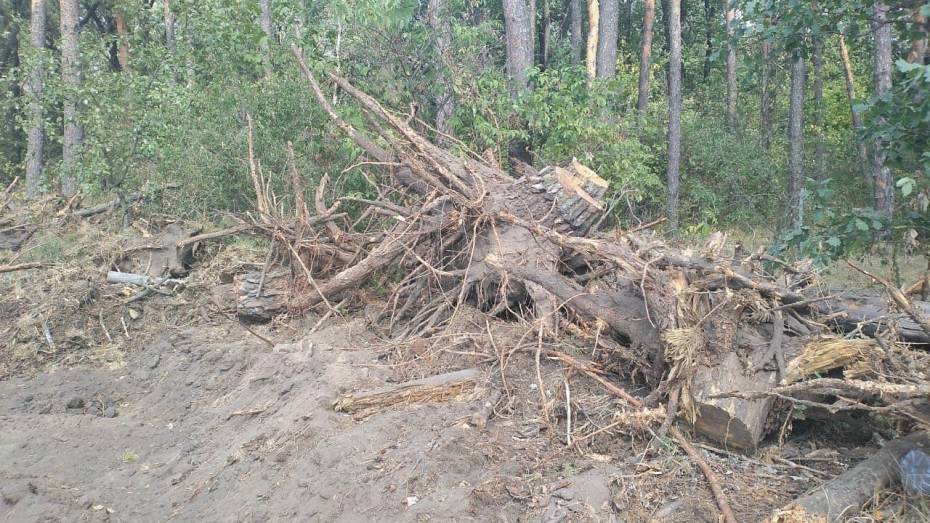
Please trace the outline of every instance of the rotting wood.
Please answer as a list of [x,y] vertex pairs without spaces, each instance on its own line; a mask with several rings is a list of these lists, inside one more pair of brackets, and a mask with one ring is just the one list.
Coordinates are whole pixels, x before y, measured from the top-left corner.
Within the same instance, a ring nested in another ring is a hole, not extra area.
[[[265,323],[269,321],[275,316],[288,310],[290,294],[289,289],[289,277],[284,271],[268,273],[263,280],[262,273],[251,272],[234,276],[233,284],[236,301],[236,310],[238,318],[242,321],[250,323]],[[259,295],[259,286],[263,287]]]
[[771,519],[771,523],[785,523],[830,522],[843,521],[847,517],[858,512],[865,503],[872,499],[875,493],[900,480],[900,458],[911,449],[920,449],[926,452],[930,450],[930,440],[926,432],[921,431],[888,443],[869,458],[789,504],[775,513]]
[[394,406],[443,401],[450,399],[464,397],[475,390],[477,380],[480,374],[477,369],[471,368],[402,383],[373,391],[344,394],[333,403],[334,411],[352,414],[357,419],[361,419]]
[[844,368],[862,362],[878,361],[886,355],[876,340],[866,339],[825,338],[810,341],[804,345],[801,352],[787,363],[786,372],[782,379],[781,384],[789,384],[835,369]]

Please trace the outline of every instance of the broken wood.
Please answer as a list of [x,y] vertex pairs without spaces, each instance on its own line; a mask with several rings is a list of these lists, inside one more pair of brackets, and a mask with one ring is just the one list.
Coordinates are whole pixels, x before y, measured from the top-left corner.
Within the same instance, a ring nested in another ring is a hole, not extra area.
[[285,312],[289,309],[290,284],[288,275],[284,272],[274,272],[266,274],[262,273],[251,272],[234,276],[233,286],[236,299],[236,310],[238,318],[242,321],[249,323],[266,323],[276,316]]
[[208,233],[199,234],[182,239],[175,243],[176,247],[183,248],[189,245],[215,239],[250,231],[255,228],[250,225],[240,225],[233,227]]
[[0,265],[0,273],[5,273],[31,269],[43,267],[43,264],[39,262],[30,262],[26,263],[7,265]]
[[399,405],[444,401],[449,399],[462,397],[474,391],[479,374],[478,370],[471,368],[402,383],[373,391],[345,394],[334,402],[333,407],[336,412],[343,412],[351,414],[357,419],[362,419],[385,409]]
[[73,215],[78,217],[85,218],[113,210],[114,210],[124,205],[136,202],[144,198],[144,194],[138,192],[134,192],[124,196],[125,197],[118,197],[107,203],[85,209],[78,210],[73,212]]
[[787,364],[786,372],[782,379],[780,384],[790,384],[831,370],[845,368],[855,364],[873,362],[881,359],[886,355],[875,340],[867,339],[823,338],[810,341],[805,344],[799,354],[790,360]]
[[772,523],[830,522],[843,521],[847,517],[857,513],[865,503],[872,499],[877,492],[900,480],[900,458],[912,449],[920,449],[926,452],[930,450],[930,441],[926,432],[917,432],[903,438],[889,442],[869,458],[824,484],[817,487],[808,494],[797,499],[787,506],[777,511],[772,518]]
[[155,287],[163,285],[173,287],[184,283],[183,280],[165,277],[153,277],[145,275],[115,271],[108,271],[106,278],[108,283],[125,284],[129,284],[144,287],[153,286]]
[[726,523],[737,523],[719,481],[715,474],[706,462],[697,452],[684,435],[677,427],[674,426],[669,429],[672,436],[685,452],[698,466],[707,480],[710,489],[721,512],[722,520]]

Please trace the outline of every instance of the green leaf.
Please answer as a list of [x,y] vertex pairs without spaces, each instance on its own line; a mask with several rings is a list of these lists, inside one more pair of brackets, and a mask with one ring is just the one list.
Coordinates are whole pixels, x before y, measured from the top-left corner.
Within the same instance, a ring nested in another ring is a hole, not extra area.
[[865,232],[869,230],[869,226],[868,223],[863,220],[859,218],[855,218],[855,219],[854,223],[856,228],[861,231]]
[[826,241],[826,243],[832,247],[837,248],[841,245],[841,239],[835,236],[830,236]]

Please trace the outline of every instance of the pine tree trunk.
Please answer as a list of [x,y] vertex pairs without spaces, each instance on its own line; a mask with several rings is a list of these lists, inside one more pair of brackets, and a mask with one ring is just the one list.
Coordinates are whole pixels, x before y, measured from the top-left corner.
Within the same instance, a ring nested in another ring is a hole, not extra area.
[[[737,59],[735,46],[728,42],[728,49],[726,63],[727,93],[726,106],[727,124],[730,132],[736,132],[737,128],[737,79],[736,75]],[[734,22],[735,16],[735,7],[734,0],[726,0],[728,2],[725,13],[726,30],[728,39],[732,40],[735,34]]]
[[596,62],[596,77],[601,78],[610,78],[616,75],[617,49],[619,22],[619,0],[600,0],[598,48]]
[[764,150],[768,151],[770,147],[771,137],[771,115],[772,111],[771,74],[770,60],[771,56],[771,47],[769,42],[763,40],[761,47],[762,66],[760,85],[761,83],[760,104],[760,125],[761,145]]
[[704,6],[705,40],[705,49],[703,67],[703,82],[707,83],[711,70],[711,56],[713,52],[712,44],[713,28],[713,12],[711,6],[711,0],[704,0]]
[[600,18],[599,0],[587,0],[589,26],[588,30],[586,54],[586,68],[588,73],[588,77],[593,79],[596,75],[598,42],[600,29]]
[[529,9],[526,0],[503,0],[506,42],[507,68],[510,79],[512,91],[516,94],[526,92],[529,87],[528,73],[533,65],[533,42],[530,27]]
[[[879,2],[874,4],[872,22],[873,46],[873,94],[877,97],[882,97],[890,94],[892,83],[892,57],[891,24],[888,18],[888,6]],[[878,213],[888,217],[892,215],[894,203],[894,185],[891,171],[885,164],[887,154],[886,149],[887,145],[883,139],[879,138],[873,143],[872,152],[872,165],[874,196],[874,208]],[[884,118],[878,118],[879,125],[883,122]]]
[[63,114],[64,126],[62,146],[62,168],[61,191],[66,196],[73,195],[77,189],[76,175],[83,145],[83,129],[80,123],[79,109],[80,97],[79,92],[82,82],[78,41],[79,8],[77,0],[60,0],[61,63],[62,81],[66,89],[63,106]]
[[860,165],[862,166],[865,179],[871,184],[872,182],[872,173],[869,155],[867,145],[861,136],[864,128],[861,115],[856,109],[855,104],[855,83],[849,53],[844,36],[840,33],[839,38],[840,50],[844,72],[847,97],[850,105],[851,117]]
[[573,65],[581,62],[584,45],[583,34],[583,17],[581,0],[569,0],[570,32],[571,57]]
[[27,114],[30,124],[27,137],[26,172],[25,171],[26,195],[30,198],[37,196],[43,171],[45,136],[44,129],[43,84],[44,71],[42,58],[46,37],[46,5],[45,0],[32,0],[30,24],[30,44],[33,55],[32,68],[25,86],[25,91],[28,98],[27,105]]
[[274,35],[272,25],[271,0],[259,0],[260,8],[260,25],[265,37],[261,45],[263,64],[266,78],[271,78],[272,74],[271,48],[270,46]]
[[668,195],[667,207],[669,227],[673,235],[677,235],[679,227],[679,194],[681,147],[681,107],[682,103],[681,86],[682,57],[681,42],[680,9],[680,0],[668,0],[669,9],[667,14],[669,22],[669,116],[668,139],[668,164],[667,173]]
[[815,150],[816,176],[818,180],[824,180],[826,177],[826,158],[825,135],[825,119],[823,93],[823,40],[817,37],[814,42],[813,51],[814,81],[814,102],[816,137]]
[[544,69],[548,67],[550,55],[551,35],[551,29],[552,25],[551,18],[551,11],[550,0],[543,0],[543,29],[541,34],[540,55],[540,62]]
[[128,30],[124,12],[120,9],[114,9],[115,25],[118,38],[118,54],[117,54],[120,70],[126,70],[128,66],[129,54]]
[[165,29],[165,38],[166,46],[170,52],[174,52],[176,48],[175,21],[175,17],[170,5],[171,0],[163,0],[163,13]]
[[455,58],[451,55],[452,33],[451,25],[449,21],[448,0],[429,0],[427,14],[428,23],[433,30],[434,43],[439,59],[440,72],[437,81],[439,91],[437,95],[435,127],[438,132],[436,142],[441,146],[446,146],[453,132],[449,122],[455,110],[455,98],[447,67]]
[[804,177],[803,170],[803,128],[804,94],[806,71],[806,64],[802,55],[796,53],[791,66],[791,80],[789,118],[789,175],[788,186],[789,206],[788,223],[790,228],[794,230],[799,229],[802,224],[802,211],[803,207],[802,194]]
[[655,0],[644,0],[644,15],[638,87],[638,95],[637,108],[640,113],[645,113],[648,105],[649,96],[651,64],[651,55],[655,16]]

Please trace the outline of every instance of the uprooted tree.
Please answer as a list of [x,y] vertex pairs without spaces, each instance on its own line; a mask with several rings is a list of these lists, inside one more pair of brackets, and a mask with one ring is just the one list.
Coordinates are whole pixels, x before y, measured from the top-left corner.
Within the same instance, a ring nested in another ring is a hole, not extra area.
[[[598,333],[593,338],[609,361],[587,363],[586,371],[604,379],[603,363],[623,361],[628,369],[651,386],[653,392],[636,403],[648,407],[667,401],[669,413],[690,422],[697,432],[728,447],[752,452],[771,428],[777,405],[796,401],[831,412],[854,409],[877,410],[926,426],[927,382],[912,380],[908,359],[916,356],[901,342],[926,344],[930,339],[926,317],[930,305],[911,301],[887,303],[880,297],[833,294],[819,287],[811,268],[770,257],[762,251],[724,255],[722,238],[713,238],[701,252],[678,249],[645,232],[634,230],[610,237],[597,235],[608,183],[578,162],[536,170],[527,164],[516,164],[514,177],[491,160],[467,151],[457,155],[432,143],[404,117],[392,113],[337,73],[327,73],[330,80],[357,102],[368,122],[366,131],[354,127],[338,115],[297,47],[291,49],[317,102],[334,122],[387,176],[388,182],[377,186],[379,199],[338,198],[330,208],[325,205],[325,178],[318,188],[311,216],[292,157],[292,179],[296,211],[292,217],[281,210],[250,153],[250,164],[257,197],[256,215],[236,232],[251,228],[265,232],[285,247],[300,285],[289,301],[289,307],[332,306],[381,270],[399,266],[403,277],[394,285],[387,305],[378,318],[397,337],[428,335],[443,326],[460,306],[474,306],[494,315],[533,320],[552,334],[562,329]],[[336,212],[339,204],[350,201],[366,208],[357,222],[381,224],[376,228],[340,227],[347,214]],[[266,275],[250,280],[260,296]],[[844,379],[820,378],[832,372]]]

